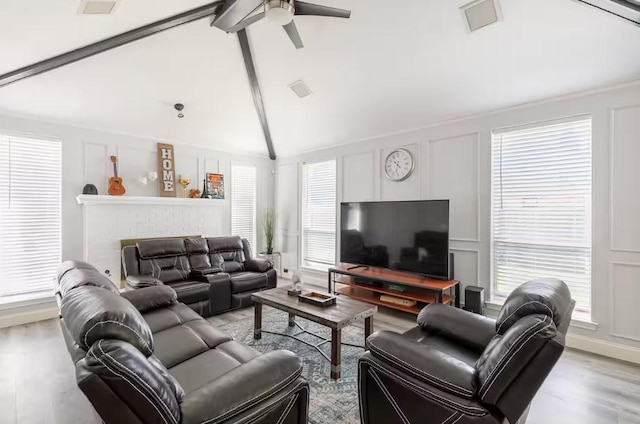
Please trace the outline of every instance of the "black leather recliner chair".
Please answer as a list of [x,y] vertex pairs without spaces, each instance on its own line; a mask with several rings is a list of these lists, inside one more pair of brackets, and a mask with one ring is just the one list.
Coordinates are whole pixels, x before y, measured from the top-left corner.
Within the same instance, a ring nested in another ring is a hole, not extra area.
[[236,236],[193,239],[171,238],[140,241],[134,246],[125,246],[122,251],[122,263],[126,278],[127,288],[132,290],[151,286],[168,285],[176,291],[179,300],[204,317],[251,305],[250,297],[253,292],[276,287],[277,281],[277,274],[270,261],[252,257],[251,249],[247,240]]
[[359,360],[359,395],[362,424],[418,423],[459,424],[524,423],[530,402],[561,355],[565,346],[565,337],[575,304],[565,283],[555,279],[541,279],[528,282],[513,291],[504,304],[496,320],[441,304],[435,304],[425,307],[418,316],[418,326],[402,335],[385,331],[374,333],[367,340],[368,351]]
[[292,352],[280,350],[263,354],[235,340],[213,327],[186,305],[178,303],[175,291],[167,285],[149,287],[120,294],[111,281],[87,263],[69,261],[59,265],[56,292],[61,309],[63,335],[76,369],[77,384],[106,424],[197,424],[208,423],[305,424],[308,417],[308,383],[301,377],[302,367],[300,359]]

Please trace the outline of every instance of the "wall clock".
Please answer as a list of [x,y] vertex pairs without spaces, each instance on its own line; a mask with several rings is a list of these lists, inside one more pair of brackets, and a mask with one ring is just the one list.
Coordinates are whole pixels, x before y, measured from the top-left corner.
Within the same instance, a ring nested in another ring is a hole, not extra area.
[[385,175],[389,180],[396,181],[404,181],[411,175],[415,167],[414,159],[412,153],[406,149],[401,148],[391,151],[386,158],[384,166]]

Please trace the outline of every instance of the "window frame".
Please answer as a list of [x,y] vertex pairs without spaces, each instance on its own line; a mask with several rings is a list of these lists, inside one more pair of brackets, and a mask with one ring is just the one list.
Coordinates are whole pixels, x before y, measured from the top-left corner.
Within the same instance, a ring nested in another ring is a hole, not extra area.
[[543,120],[521,125],[498,128],[491,131],[490,146],[490,167],[489,171],[490,185],[490,228],[489,251],[489,295],[490,303],[497,305],[502,305],[508,296],[497,293],[495,275],[495,251],[494,247],[496,218],[494,208],[494,168],[496,164],[494,158],[494,137],[501,134],[574,122],[589,120],[591,124],[590,131],[590,163],[591,171],[589,188],[590,192],[590,201],[588,213],[590,221],[589,229],[590,233],[589,257],[590,265],[589,288],[590,286],[589,309],[583,308],[576,305],[573,312],[573,318],[592,323],[594,314],[594,297],[593,282],[595,257],[594,240],[595,229],[594,210],[594,182],[595,160],[593,138],[593,116],[589,114],[581,114],[562,118]]
[[[311,161],[304,161],[300,163],[299,170],[299,226],[300,230],[299,245],[299,269],[319,273],[326,272],[330,267],[335,266],[337,260],[338,248],[338,234],[337,225],[339,217],[338,198],[338,158],[334,157],[324,157],[319,159]],[[305,231],[304,223],[305,219],[306,190],[305,189],[305,166],[322,163],[325,162],[334,162],[335,170],[334,178],[335,182],[334,188],[335,192],[334,212],[335,222],[333,230],[334,237],[333,254],[333,264],[326,264],[317,263],[317,266],[310,265],[305,262],[304,245],[305,241],[304,237]]]
[[234,168],[238,167],[253,168],[254,172],[253,208],[253,242],[249,239],[249,244],[255,256],[260,250],[258,247],[258,220],[257,216],[258,212],[257,198],[258,184],[258,168],[255,163],[245,162],[235,162],[235,161],[231,163],[230,176],[231,174],[230,189],[231,196],[230,203],[230,234],[235,235],[239,235],[244,238],[242,235],[234,233],[233,227],[234,215],[234,206],[235,192],[234,187],[235,175]]
[[[63,162],[63,140],[58,137],[53,137],[40,134],[15,131],[0,128],[0,139],[22,139],[35,142],[50,143],[56,143],[57,147],[58,163],[59,191],[56,199],[59,206],[59,214],[57,217],[57,230],[58,246],[56,266],[62,261],[63,249],[63,230],[62,226],[64,213],[63,196],[64,169]],[[54,286],[53,279],[55,276],[55,268],[52,272],[52,277],[50,285],[46,288],[38,290],[31,290],[6,294],[0,288],[0,306],[9,304],[14,305],[21,304],[30,305],[46,299],[52,298]]]

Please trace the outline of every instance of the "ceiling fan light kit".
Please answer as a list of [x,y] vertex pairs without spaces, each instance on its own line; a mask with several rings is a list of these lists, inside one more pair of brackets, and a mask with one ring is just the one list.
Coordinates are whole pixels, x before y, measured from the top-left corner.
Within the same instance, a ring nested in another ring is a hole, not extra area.
[[283,26],[289,24],[292,20],[294,16],[295,10],[293,3],[293,0],[265,0],[264,8],[267,19],[277,25]]

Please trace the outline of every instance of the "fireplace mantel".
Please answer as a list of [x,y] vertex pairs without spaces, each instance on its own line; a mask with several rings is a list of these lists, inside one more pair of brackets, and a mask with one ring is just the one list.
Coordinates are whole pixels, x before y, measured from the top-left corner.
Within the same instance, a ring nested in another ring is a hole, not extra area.
[[213,199],[191,198],[138,196],[121,196],[99,195],[78,195],[76,199],[78,204],[83,205],[168,205],[211,206],[220,206],[225,205],[225,199]]

